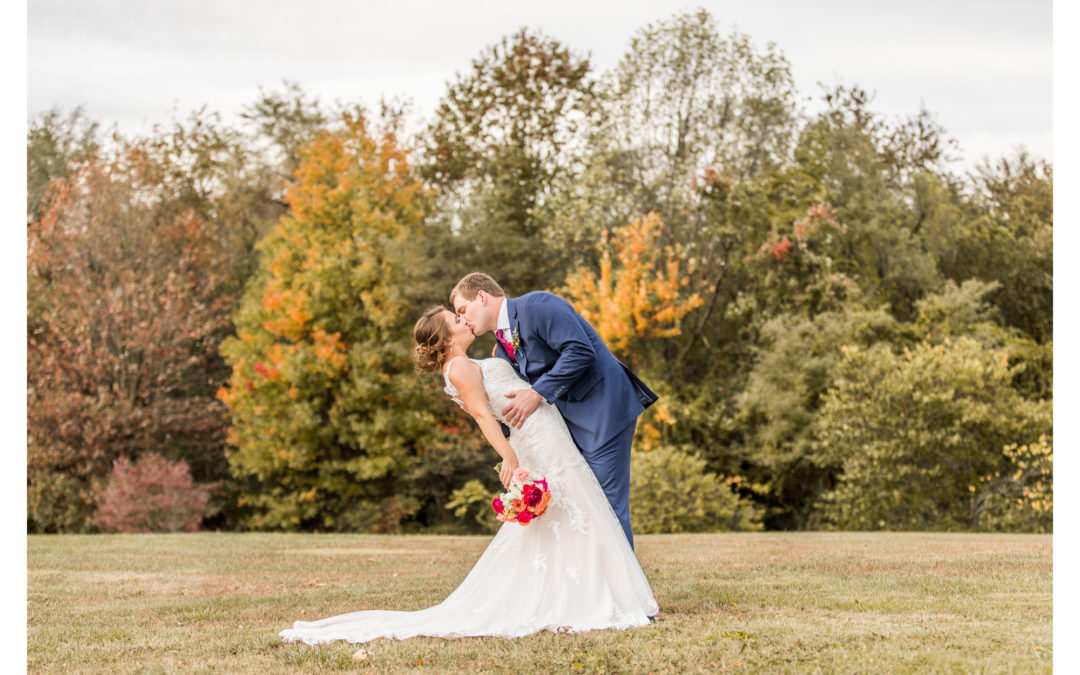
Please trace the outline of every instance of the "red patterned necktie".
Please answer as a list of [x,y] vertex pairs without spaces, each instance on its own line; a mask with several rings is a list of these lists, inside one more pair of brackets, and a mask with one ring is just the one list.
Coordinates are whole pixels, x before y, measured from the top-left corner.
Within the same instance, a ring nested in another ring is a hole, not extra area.
[[516,363],[516,355],[512,345],[503,337],[503,330],[501,329],[496,331],[496,336],[513,363]]

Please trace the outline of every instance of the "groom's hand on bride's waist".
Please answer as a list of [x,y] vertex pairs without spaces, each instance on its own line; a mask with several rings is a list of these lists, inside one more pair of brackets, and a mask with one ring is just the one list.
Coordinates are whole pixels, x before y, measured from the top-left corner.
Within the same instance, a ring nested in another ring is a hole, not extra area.
[[506,393],[506,397],[513,399],[503,410],[503,415],[510,426],[520,429],[526,420],[537,408],[542,400],[542,395],[529,388]]

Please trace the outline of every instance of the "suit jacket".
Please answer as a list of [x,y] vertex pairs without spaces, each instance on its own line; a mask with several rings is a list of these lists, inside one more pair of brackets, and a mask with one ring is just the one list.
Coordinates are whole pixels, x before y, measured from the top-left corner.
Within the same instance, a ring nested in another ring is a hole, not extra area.
[[531,384],[534,390],[560,410],[575,441],[584,453],[597,449],[621,432],[658,398],[631,370],[615,358],[592,326],[565,299],[547,292],[537,291],[515,298],[506,298],[511,333],[516,331],[520,345],[514,363],[501,345],[497,345],[496,355],[511,362],[516,371]]

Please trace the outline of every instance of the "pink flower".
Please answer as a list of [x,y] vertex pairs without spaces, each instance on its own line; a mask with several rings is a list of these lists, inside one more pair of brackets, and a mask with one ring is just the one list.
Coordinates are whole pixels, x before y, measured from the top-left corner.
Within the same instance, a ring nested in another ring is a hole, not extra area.
[[495,497],[492,502],[492,506],[496,513],[502,514],[504,507],[502,500],[498,497]]
[[534,486],[539,486],[541,490],[545,493],[549,491],[548,485],[545,479],[541,479],[534,482]]
[[522,510],[517,516],[517,522],[522,525],[526,525],[530,522],[534,515],[528,511]]
[[512,481],[523,482],[528,478],[529,474],[529,469],[522,467],[520,467],[513,472]]
[[533,507],[538,505],[542,499],[544,492],[533,484],[523,486],[523,490],[522,499],[527,507]]

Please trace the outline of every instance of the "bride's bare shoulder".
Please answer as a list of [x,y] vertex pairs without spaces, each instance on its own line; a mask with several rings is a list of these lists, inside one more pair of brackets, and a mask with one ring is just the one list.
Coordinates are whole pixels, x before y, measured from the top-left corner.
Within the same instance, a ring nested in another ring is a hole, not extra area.
[[482,379],[482,370],[480,362],[466,357],[464,358],[454,358],[447,366],[446,375],[448,380],[456,387],[460,388],[460,384],[468,384],[473,381]]

